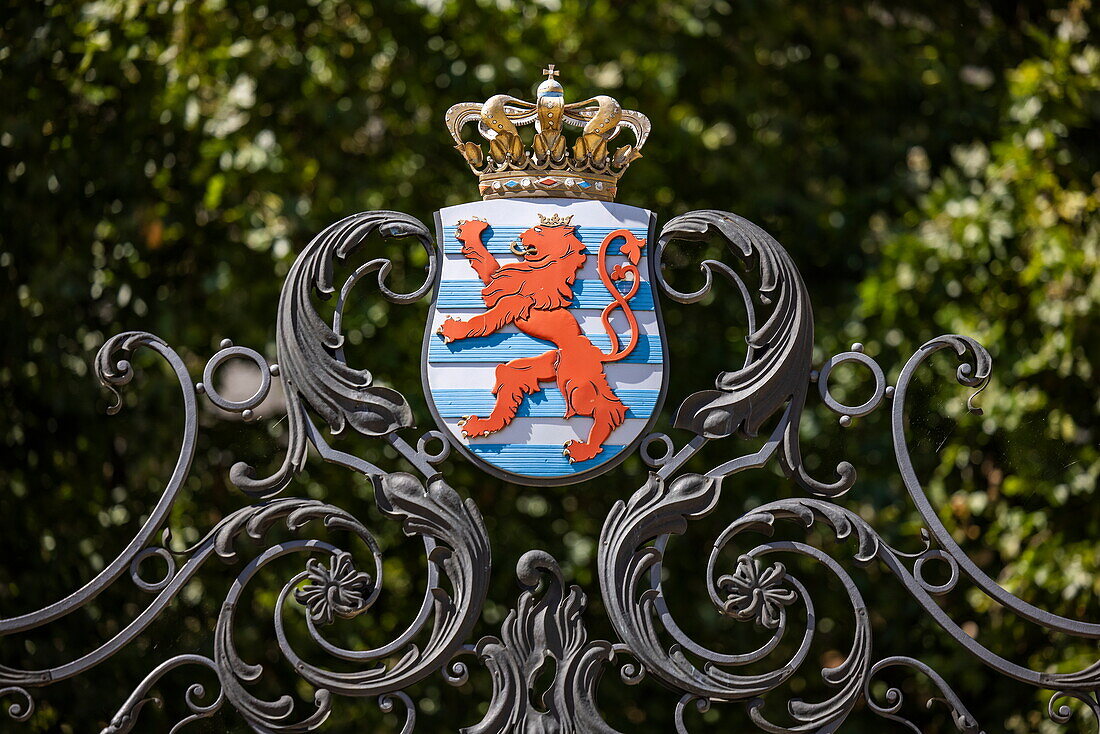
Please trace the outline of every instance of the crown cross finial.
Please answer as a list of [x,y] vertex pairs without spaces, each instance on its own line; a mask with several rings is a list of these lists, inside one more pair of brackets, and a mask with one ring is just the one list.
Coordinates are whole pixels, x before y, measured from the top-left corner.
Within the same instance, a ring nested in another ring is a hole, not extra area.
[[546,76],[548,80],[552,80],[556,77],[560,75],[560,71],[555,69],[555,64],[552,63],[548,65],[548,68],[544,69],[542,73]]

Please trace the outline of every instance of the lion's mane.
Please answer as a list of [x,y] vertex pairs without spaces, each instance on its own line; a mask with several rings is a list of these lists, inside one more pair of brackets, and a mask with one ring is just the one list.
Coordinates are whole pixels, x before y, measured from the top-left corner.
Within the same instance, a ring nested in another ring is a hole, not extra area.
[[553,241],[554,249],[562,249],[564,254],[539,262],[525,261],[503,265],[490,276],[490,281],[481,291],[487,307],[492,308],[501,300],[509,296],[517,295],[529,297],[532,302],[530,308],[546,310],[569,307],[573,298],[573,286],[577,273],[585,263],[587,257],[583,251],[584,246],[572,231],[553,232],[556,228],[543,229],[541,240],[546,240],[550,237],[561,238]]

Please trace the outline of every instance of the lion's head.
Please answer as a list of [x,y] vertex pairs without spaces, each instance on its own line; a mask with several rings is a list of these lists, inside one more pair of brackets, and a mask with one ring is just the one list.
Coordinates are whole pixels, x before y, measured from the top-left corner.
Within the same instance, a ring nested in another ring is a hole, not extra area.
[[565,225],[554,226],[540,225],[524,231],[511,249],[524,259],[520,262],[506,264],[493,273],[488,284],[482,292],[488,306],[492,307],[504,296],[517,294],[530,295],[535,308],[545,309],[567,307],[573,299],[572,288],[577,272],[586,262],[585,246],[576,234],[576,227]]
[[521,234],[518,242],[513,247],[513,251],[523,257],[526,262],[536,264],[552,261],[561,261],[572,255],[582,253],[585,247],[576,234],[576,227],[566,225],[554,226],[541,225],[530,228]]

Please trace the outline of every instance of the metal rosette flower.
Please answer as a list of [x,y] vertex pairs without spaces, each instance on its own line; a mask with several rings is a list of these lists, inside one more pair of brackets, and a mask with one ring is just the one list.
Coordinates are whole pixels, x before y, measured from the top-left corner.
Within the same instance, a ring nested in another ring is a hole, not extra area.
[[786,569],[782,563],[776,563],[762,569],[758,561],[750,556],[742,555],[738,559],[734,573],[721,576],[717,581],[717,588],[726,596],[721,608],[726,614],[740,620],[750,620],[767,629],[776,629],[786,620],[783,608],[794,603],[797,598],[796,592],[785,585]]
[[308,559],[306,566],[306,578],[308,583],[294,590],[294,599],[307,608],[315,624],[331,625],[337,617],[349,619],[365,611],[376,596],[374,583],[370,574],[356,570],[350,553],[340,552],[331,557],[330,565],[326,566],[316,558]]

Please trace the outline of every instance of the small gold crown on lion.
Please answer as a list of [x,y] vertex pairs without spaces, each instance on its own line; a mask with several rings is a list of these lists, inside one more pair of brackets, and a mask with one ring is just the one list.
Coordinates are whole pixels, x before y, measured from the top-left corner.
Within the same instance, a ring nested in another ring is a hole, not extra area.
[[[459,151],[479,178],[479,188],[483,199],[519,197],[548,197],[614,200],[619,179],[630,163],[638,158],[650,131],[650,120],[640,112],[625,109],[611,96],[601,95],[578,102],[566,103],[562,85],[555,78],[559,73],[552,64],[543,72],[548,78],[539,85],[534,103],[503,94],[493,96],[483,103],[467,102],[454,105],[446,113],[446,123]],[[467,124],[475,120],[480,134],[490,143],[488,153],[480,143],[463,140],[462,131]],[[634,142],[611,150],[609,145],[625,129],[634,136]],[[520,138],[519,127],[534,123],[535,132],[529,146]],[[571,146],[562,132],[565,125],[583,129]]]
[[540,226],[552,227],[567,226],[569,225],[574,215],[570,215],[563,217],[556,213],[555,213],[548,217],[538,212],[538,217],[540,221]]

